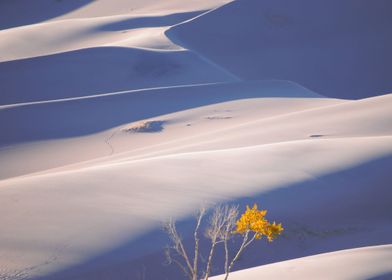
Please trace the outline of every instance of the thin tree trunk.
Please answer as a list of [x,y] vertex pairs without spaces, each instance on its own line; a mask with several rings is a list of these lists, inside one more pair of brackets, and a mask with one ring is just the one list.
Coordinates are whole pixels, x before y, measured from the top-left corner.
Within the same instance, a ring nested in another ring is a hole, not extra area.
[[216,240],[213,240],[211,246],[210,252],[209,254],[207,263],[206,272],[205,280],[208,280],[211,269],[211,265],[214,252],[216,244]]
[[195,248],[194,254],[193,271],[193,280],[199,280],[197,279],[198,271],[198,266],[199,244],[199,240],[198,233],[204,213],[204,209],[201,209],[197,218],[197,224],[194,232]]
[[228,274],[229,258],[228,245],[228,241],[227,237],[224,241],[225,257],[225,274]]
[[227,269],[226,274],[224,280],[227,280],[232,268],[234,264],[238,259],[242,253],[245,248],[255,240],[256,235],[254,235],[248,242],[249,235],[249,231],[247,231],[244,236],[243,241],[237,253],[233,259],[230,263],[229,267]]
[[187,265],[190,272],[193,276],[192,279],[198,280],[194,277],[194,272],[190,262],[187,254],[183,245],[181,241],[180,242],[180,247],[182,255]]

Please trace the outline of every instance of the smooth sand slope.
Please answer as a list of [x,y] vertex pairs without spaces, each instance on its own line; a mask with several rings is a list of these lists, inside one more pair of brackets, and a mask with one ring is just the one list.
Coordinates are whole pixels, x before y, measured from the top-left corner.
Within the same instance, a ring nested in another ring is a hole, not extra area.
[[202,60],[195,54],[184,51],[159,52],[155,51],[118,47],[97,47],[47,56],[1,63],[0,68],[2,75],[0,79],[0,90],[4,93],[1,105],[77,97],[100,94],[131,89],[151,88],[156,87],[217,82],[232,81],[233,77],[226,74]]
[[31,25],[0,31],[0,39],[1,61],[7,61],[28,58],[99,46],[120,46],[133,47],[158,50],[184,50],[167,39],[163,33],[170,26],[198,15],[201,12],[188,12],[154,16],[148,15],[131,15],[109,16],[93,18],[69,19]]
[[29,0],[5,0],[0,2],[0,9],[1,13],[0,22],[0,29],[4,29],[37,23],[48,20],[55,21],[63,19],[86,18],[117,15],[130,14],[141,14],[145,13],[161,15],[165,13],[178,12],[197,11],[211,9],[228,2],[231,0],[190,0],[186,1],[178,0],[165,1],[157,0],[101,0],[97,1],[89,0],[77,0],[72,2],[60,0],[36,0],[33,2]]
[[[0,105],[95,95],[124,90],[218,82],[234,81],[238,79],[227,71],[194,53],[177,45],[167,38],[165,32],[169,27],[198,15],[200,10],[187,12],[161,11],[161,14],[144,13],[137,15],[132,13],[119,16],[67,19],[41,23],[15,28],[0,30],[0,66],[0,90],[2,94]],[[94,5],[101,5],[98,0]]]
[[[156,146],[156,150],[162,152],[166,141],[169,148],[173,141],[185,141],[189,144],[199,144],[190,135],[201,135],[213,133],[218,127],[222,129],[243,123],[254,118],[253,114],[265,118],[320,106],[339,103],[342,101],[325,99],[293,83],[277,82],[265,82],[233,83],[131,91],[104,95],[84,99],[78,98],[59,101],[35,103],[0,107],[0,125],[7,133],[0,139],[3,147],[1,160],[5,166],[1,172],[3,178],[59,166],[101,156],[105,156],[124,151],[134,151],[141,156]],[[148,134],[140,134],[124,133],[124,129],[146,119],[152,118],[163,121],[164,133]],[[42,157],[39,163],[36,162],[36,150],[52,156]],[[193,108],[192,110],[172,115],[165,114]],[[71,153],[63,153],[66,147]],[[79,151],[75,154],[72,150]],[[165,133],[170,129],[171,133]]]
[[[308,257],[265,266],[259,268],[242,271],[233,274],[229,279],[248,279],[250,280],[263,279],[323,279],[327,280],[332,279],[338,280],[359,279],[374,279],[383,280],[391,279],[392,275],[392,270],[390,260],[392,257],[392,249],[390,244],[385,246],[379,246],[348,250]],[[224,278],[217,277],[212,279],[216,280]]]
[[[264,194],[266,204],[279,220],[284,220],[292,240],[277,244],[280,253],[272,259],[266,259],[268,253],[258,258],[250,258],[256,264],[262,261],[273,261],[320,251],[389,242],[391,228],[387,222],[391,217],[388,211],[391,194],[388,190],[388,175],[383,173],[384,166],[390,166],[392,153],[390,117],[383,123],[391,104],[390,95],[361,101],[348,101],[336,104],[326,102],[323,107],[320,98],[311,99],[317,108],[303,108],[289,114],[265,115],[256,111],[248,115],[240,110],[251,108],[257,102],[271,104],[271,99],[248,102],[244,100],[210,105],[205,109],[195,109],[155,118],[164,121],[162,131],[141,136],[140,141],[153,143],[150,154],[147,146],[143,145],[142,153],[132,152],[132,142],[140,149],[136,133],[120,131],[110,140],[113,150],[126,143],[128,151],[79,165],[71,165],[65,168],[3,180],[0,185],[2,212],[7,213],[1,238],[7,259],[5,267],[10,271],[20,270],[32,275],[43,274],[83,262],[112,248],[129,242],[139,234],[159,225],[159,221],[169,216],[181,216],[190,212],[202,202],[211,202]],[[99,260],[88,265],[69,270],[67,276],[77,280],[82,271],[95,279],[100,268]],[[115,258],[106,258],[105,262],[111,274],[121,278],[126,276],[121,263]],[[131,245],[128,251],[122,253],[123,260],[140,258]],[[316,232],[316,237],[306,241],[309,248],[300,248],[307,230]],[[284,99],[276,101],[308,106],[302,97],[297,101]],[[280,195],[274,195],[280,188],[291,185],[295,194],[294,201],[289,187]],[[102,134],[98,134],[104,152],[108,151],[103,142]],[[53,140],[58,149],[64,152],[61,142]],[[25,248],[20,244],[32,242],[36,245]],[[362,125],[366,123],[380,123],[379,127]],[[368,209],[358,218],[358,209]],[[157,243],[151,250],[158,250],[163,244]],[[151,280],[158,276],[150,271]],[[345,120],[338,116],[340,112],[346,116]],[[23,156],[15,152],[7,156]],[[160,144],[164,144],[158,150],[154,145]],[[380,110],[374,111],[371,106],[377,106]],[[37,148],[43,152],[47,148]],[[345,174],[346,169],[354,169]],[[333,209],[328,207],[333,202]]]
[[[163,251],[167,239],[161,229],[161,222],[170,217],[181,219],[180,229],[188,245],[192,244],[189,233],[194,211],[203,204],[226,202],[238,203],[241,207],[255,202],[270,210],[270,218],[281,221],[285,228],[285,236],[271,244],[261,243],[249,249],[234,269],[254,268],[233,273],[232,279],[387,279],[391,276],[392,192],[390,187],[392,160],[392,93],[392,88],[386,76],[390,67],[385,49],[391,41],[385,39],[389,21],[387,1],[332,1],[319,6],[305,0],[294,6],[288,2],[203,0],[199,1],[120,0],[78,1],[28,1],[16,0],[0,2],[0,86],[0,279],[75,280],[133,279],[137,280],[184,279],[183,275],[173,266],[165,266]],[[220,262],[222,252],[218,251],[212,274],[222,274]],[[336,20],[330,23],[331,13]]]
[[388,0],[378,0],[371,3],[366,0],[334,0],[321,2],[309,0],[291,1],[283,0],[274,1],[262,0],[237,0],[198,18],[172,28],[168,34],[174,41],[203,55],[244,79],[281,79],[294,81],[324,95],[341,98],[360,98],[389,93],[392,86],[390,75],[392,71],[392,59],[391,55],[392,41],[390,34],[392,2]]

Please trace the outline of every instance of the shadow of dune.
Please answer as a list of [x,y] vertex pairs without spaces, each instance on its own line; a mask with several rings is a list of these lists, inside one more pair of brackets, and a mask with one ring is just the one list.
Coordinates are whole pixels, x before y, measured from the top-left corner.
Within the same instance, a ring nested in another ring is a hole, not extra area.
[[392,272],[388,272],[390,273],[386,273],[373,277],[365,279],[367,280],[388,280],[392,279]]
[[14,144],[38,140],[54,139],[68,137],[81,136],[97,132],[127,123],[188,109],[237,99],[261,97],[317,97],[319,96],[301,87],[288,82],[276,81],[262,82],[230,83],[143,90],[119,94],[49,103],[41,103],[0,109],[0,127],[4,133],[0,139],[0,145]]
[[184,51],[177,51],[163,52],[132,48],[114,47],[96,47],[50,55],[0,63],[0,105],[60,99],[65,98],[78,97],[118,91],[162,86],[227,81],[228,76],[190,52]]
[[[390,188],[391,176],[389,172],[392,166],[392,156],[387,156],[344,170],[322,176],[313,180],[286,186],[264,193],[259,193],[236,199],[230,202],[241,205],[241,210],[247,204],[257,203],[264,208],[269,209],[268,219],[283,222],[285,229],[284,235],[272,243],[267,243],[263,240],[249,248],[235,266],[235,270],[317,254],[346,249],[387,244],[392,243],[391,210],[392,189]],[[169,241],[161,229],[157,228],[134,240],[87,262],[52,274],[45,277],[38,277],[33,280],[40,280],[91,279],[103,280],[108,279],[143,279],[147,280],[166,279],[185,279],[174,265],[168,266],[164,265],[165,260],[163,250],[159,250]],[[191,231],[194,225],[194,218],[186,218],[179,223],[179,232],[183,235],[187,247],[192,246]],[[214,275],[222,273],[222,263],[215,263],[213,270]],[[206,241],[203,239],[201,246],[202,255],[206,255]],[[216,259],[223,260],[223,250],[217,250]],[[390,273],[370,279],[387,279]]]
[[33,0],[35,1],[27,0],[2,0],[0,3],[0,30],[31,24],[39,23],[46,20],[60,16],[93,2],[93,0],[75,0],[71,1],[63,0]]
[[158,16],[140,17],[132,18],[104,25],[97,27],[97,30],[102,31],[119,31],[128,29],[132,29],[154,27],[171,26],[190,19],[195,17],[206,11],[198,11],[196,12],[190,12],[178,13],[162,16]]
[[388,93],[392,91],[392,81],[389,74],[392,70],[392,38],[390,34],[392,1],[386,0],[373,1],[359,0],[344,1],[333,0],[320,3],[310,0],[293,1],[238,0],[227,4],[198,18],[173,27],[165,33],[175,42],[198,53],[243,79],[274,79],[291,80],[319,93],[330,97],[356,99]]

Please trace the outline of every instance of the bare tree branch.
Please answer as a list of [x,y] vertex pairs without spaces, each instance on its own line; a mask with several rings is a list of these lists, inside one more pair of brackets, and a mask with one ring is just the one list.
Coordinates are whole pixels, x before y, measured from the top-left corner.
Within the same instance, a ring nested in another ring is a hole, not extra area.
[[[215,250],[216,244],[227,241],[229,239],[231,232],[234,227],[236,219],[238,215],[238,206],[225,206],[219,206],[215,207],[212,215],[210,219],[209,226],[206,232],[207,237],[211,240],[211,244],[209,256],[207,262],[205,280],[208,280],[209,275],[211,271],[212,264],[212,260]],[[227,249],[227,242],[226,247]]]
[[[228,266],[224,280],[227,280],[230,272],[234,264],[240,256],[245,248],[245,246],[248,242],[249,235],[250,231],[246,231],[246,232],[243,236],[243,240],[241,245],[239,249],[234,257],[230,263],[230,265]],[[255,236],[252,239],[253,242]]]
[[[175,222],[172,218],[164,225],[164,227],[168,234],[173,244],[173,248],[184,260],[186,264],[189,274],[193,276],[194,274],[194,271],[188,256],[185,249],[181,238],[178,233],[176,229]],[[189,279],[193,279],[193,277],[192,278]]]
[[196,227],[194,231],[194,238],[195,244],[194,253],[193,272],[193,280],[197,280],[198,270],[199,249],[199,238],[198,233],[199,235],[199,230],[201,223],[206,211],[204,207],[201,207],[198,213],[197,218],[197,222]]

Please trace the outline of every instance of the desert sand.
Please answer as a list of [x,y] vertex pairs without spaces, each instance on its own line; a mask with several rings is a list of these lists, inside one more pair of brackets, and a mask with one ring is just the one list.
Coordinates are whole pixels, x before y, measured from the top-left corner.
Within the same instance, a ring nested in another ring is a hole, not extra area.
[[[241,209],[255,202],[268,210],[272,218],[282,222],[285,228],[284,236],[270,244],[260,241],[241,258],[229,279],[392,279],[392,174],[392,85],[390,77],[392,66],[390,29],[392,22],[390,1],[335,0],[322,3],[306,0],[294,4],[290,1],[238,0],[167,1],[161,0],[36,1],[5,0],[0,5],[0,279],[72,280],[135,279],[186,279],[176,267],[164,265],[163,248],[168,241],[161,223],[171,217],[181,220],[179,227],[187,244],[192,244],[190,228],[195,211],[202,205],[212,206],[221,203],[239,204]],[[218,253],[212,275],[222,274]]]

